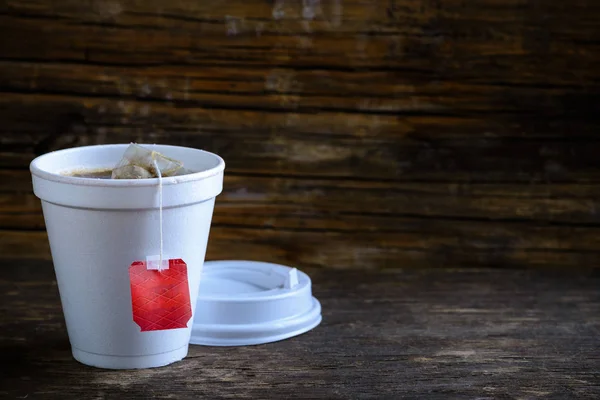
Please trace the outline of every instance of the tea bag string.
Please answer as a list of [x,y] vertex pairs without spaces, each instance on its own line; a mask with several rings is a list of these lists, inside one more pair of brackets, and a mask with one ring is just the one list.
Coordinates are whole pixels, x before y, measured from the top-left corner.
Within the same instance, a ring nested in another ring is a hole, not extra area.
[[163,256],[163,196],[162,179],[162,175],[156,160],[153,160],[153,162],[158,179],[159,203],[159,228],[160,242],[160,246],[159,267],[158,265],[159,272],[162,268]]

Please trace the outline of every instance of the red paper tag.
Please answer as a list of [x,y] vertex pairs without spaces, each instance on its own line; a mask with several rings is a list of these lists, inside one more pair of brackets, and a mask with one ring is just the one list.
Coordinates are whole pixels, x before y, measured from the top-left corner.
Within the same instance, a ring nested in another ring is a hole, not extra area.
[[149,331],[185,328],[192,315],[187,274],[187,264],[181,259],[169,259],[168,264],[168,269],[148,269],[146,261],[136,261],[131,264],[129,271],[132,299],[133,321],[141,327],[141,331]]

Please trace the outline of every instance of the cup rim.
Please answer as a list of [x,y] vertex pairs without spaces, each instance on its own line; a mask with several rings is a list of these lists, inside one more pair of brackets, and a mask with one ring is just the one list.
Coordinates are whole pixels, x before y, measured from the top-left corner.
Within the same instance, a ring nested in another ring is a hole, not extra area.
[[[120,143],[122,144],[112,144],[83,146],[53,151],[36,157],[30,164],[30,171],[32,175],[50,181],[81,186],[120,187],[134,187],[157,186],[159,182],[159,178],[135,179],[103,179],[79,177],[70,176],[52,172],[40,168],[39,164],[47,157],[54,157],[82,150],[101,147],[105,148],[110,147],[125,147],[130,144]],[[212,157],[218,161],[217,165],[211,168],[205,170],[184,175],[168,177],[162,178],[162,185],[171,185],[200,180],[219,174],[225,169],[225,162],[221,157],[214,153],[203,150],[190,147],[158,144],[156,144],[162,147],[171,148],[189,149],[201,152]],[[148,144],[139,144],[143,146]]]

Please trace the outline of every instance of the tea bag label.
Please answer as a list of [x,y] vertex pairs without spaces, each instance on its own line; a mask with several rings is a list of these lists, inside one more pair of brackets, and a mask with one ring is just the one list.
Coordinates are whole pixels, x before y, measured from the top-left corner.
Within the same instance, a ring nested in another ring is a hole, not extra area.
[[181,259],[162,260],[168,263],[168,268],[157,269],[160,261],[155,261],[156,269],[150,269],[146,261],[136,261],[131,264],[129,272],[132,300],[133,321],[140,327],[142,332],[150,331],[186,328],[192,316],[186,263]]
[[164,270],[169,269],[169,259],[167,258],[163,259],[162,255],[155,255],[153,256],[147,256],[146,259],[146,266],[148,270]]

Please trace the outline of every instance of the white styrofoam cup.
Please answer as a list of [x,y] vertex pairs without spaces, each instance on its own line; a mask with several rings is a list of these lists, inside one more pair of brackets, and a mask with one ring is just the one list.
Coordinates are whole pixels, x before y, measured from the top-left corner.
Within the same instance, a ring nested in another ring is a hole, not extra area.
[[[133,321],[129,275],[129,267],[134,262],[160,252],[158,179],[120,180],[73,177],[64,174],[75,170],[113,168],[119,161],[128,144],[79,147],[48,153],[33,160],[30,167],[32,175],[34,192],[41,200],[63,309],[74,358],[85,364],[102,368],[121,369],[158,367],[180,360],[186,356],[191,332],[192,320],[188,322],[187,328],[141,332],[140,327]],[[222,189],[224,162],[218,155],[196,149],[176,146],[150,145],[148,147],[174,159],[181,160],[186,168],[196,172],[186,175],[163,178],[163,245],[165,257],[183,259],[187,265],[191,307],[194,314],[215,199]]]

